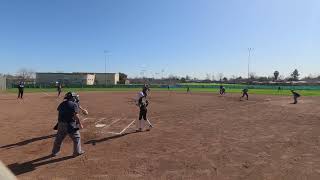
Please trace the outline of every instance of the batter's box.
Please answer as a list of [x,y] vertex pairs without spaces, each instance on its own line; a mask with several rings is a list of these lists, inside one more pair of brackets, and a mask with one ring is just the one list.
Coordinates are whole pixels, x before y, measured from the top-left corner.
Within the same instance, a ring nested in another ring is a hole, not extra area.
[[[127,132],[131,132],[136,131],[136,121],[138,120],[132,119],[128,119],[124,118],[124,119],[119,118],[112,121],[109,122],[111,123],[105,124],[101,123],[102,121],[96,124],[96,128],[100,129],[100,133],[107,134],[119,135],[123,134]],[[149,120],[146,125],[148,125],[149,127],[153,127],[152,126]]]

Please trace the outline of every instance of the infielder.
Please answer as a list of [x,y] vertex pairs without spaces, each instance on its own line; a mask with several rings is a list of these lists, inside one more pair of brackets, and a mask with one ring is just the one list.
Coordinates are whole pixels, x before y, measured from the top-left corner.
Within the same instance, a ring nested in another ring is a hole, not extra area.
[[246,97],[246,99],[247,101],[249,96],[248,93],[248,88],[244,88],[242,91],[243,94],[241,98],[239,99],[242,100],[242,98]]
[[294,100],[293,104],[297,104],[298,102],[298,98],[302,96],[301,95],[293,90],[291,90],[291,91],[293,95]]
[[58,96],[59,98],[62,91],[62,85],[59,81],[57,84],[57,88]]
[[225,87],[221,85],[220,88],[220,95],[224,95],[226,92]]
[[18,99],[23,99],[24,89],[24,84],[26,84],[22,81],[20,81],[18,85]]
[[79,108],[76,102],[75,101],[76,94],[71,92],[68,92],[65,96],[64,101],[59,105],[57,109],[59,113],[58,118],[58,129],[54,143],[52,151],[52,157],[56,156],[59,152],[63,141],[66,136],[69,135],[72,140],[74,145],[73,150],[73,156],[79,156],[85,153],[82,151],[81,146],[81,139],[80,132],[79,130],[83,128],[83,124],[82,126],[78,113],[79,113]]

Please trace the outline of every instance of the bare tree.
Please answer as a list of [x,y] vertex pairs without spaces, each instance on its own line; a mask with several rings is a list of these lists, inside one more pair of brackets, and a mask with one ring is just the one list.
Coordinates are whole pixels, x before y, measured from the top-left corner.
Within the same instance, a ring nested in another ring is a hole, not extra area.
[[206,75],[206,80],[210,81],[210,74],[208,72]]
[[35,71],[31,69],[23,68],[19,69],[16,74],[16,75],[22,79],[23,80],[34,79],[35,77]]
[[220,83],[222,80],[224,75],[222,74],[224,73],[219,73],[218,75]]
[[224,82],[227,82],[228,80],[227,76],[226,78],[225,76],[223,79]]
[[257,76],[255,76],[257,75],[253,72],[249,74],[250,80],[255,80]]
[[213,72],[212,75],[212,81],[215,81],[215,76]]

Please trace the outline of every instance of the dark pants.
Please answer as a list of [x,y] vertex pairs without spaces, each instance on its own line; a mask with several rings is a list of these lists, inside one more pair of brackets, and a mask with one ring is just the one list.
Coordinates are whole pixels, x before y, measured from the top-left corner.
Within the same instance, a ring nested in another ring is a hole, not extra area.
[[58,91],[58,95],[59,97],[62,91],[59,89]]
[[298,103],[297,99],[299,98],[296,96],[294,96],[294,104],[297,104]]
[[242,98],[246,96],[247,101],[248,99],[248,93],[245,92],[245,94],[244,92]]
[[139,120],[142,120],[142,118],[145,120],[147,120],[147,110],[145,109],[140,109],[139,118]]
[[23,90],[19,90],[18,97],[19,98],[23,99],[23,95],[24,91]]

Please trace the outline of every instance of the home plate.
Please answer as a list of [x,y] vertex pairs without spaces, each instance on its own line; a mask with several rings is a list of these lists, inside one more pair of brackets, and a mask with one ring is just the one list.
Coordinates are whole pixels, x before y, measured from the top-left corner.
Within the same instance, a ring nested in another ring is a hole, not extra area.
[[97,128],[101,128],[106,126],[106,124],[96,124],[95,127]]

